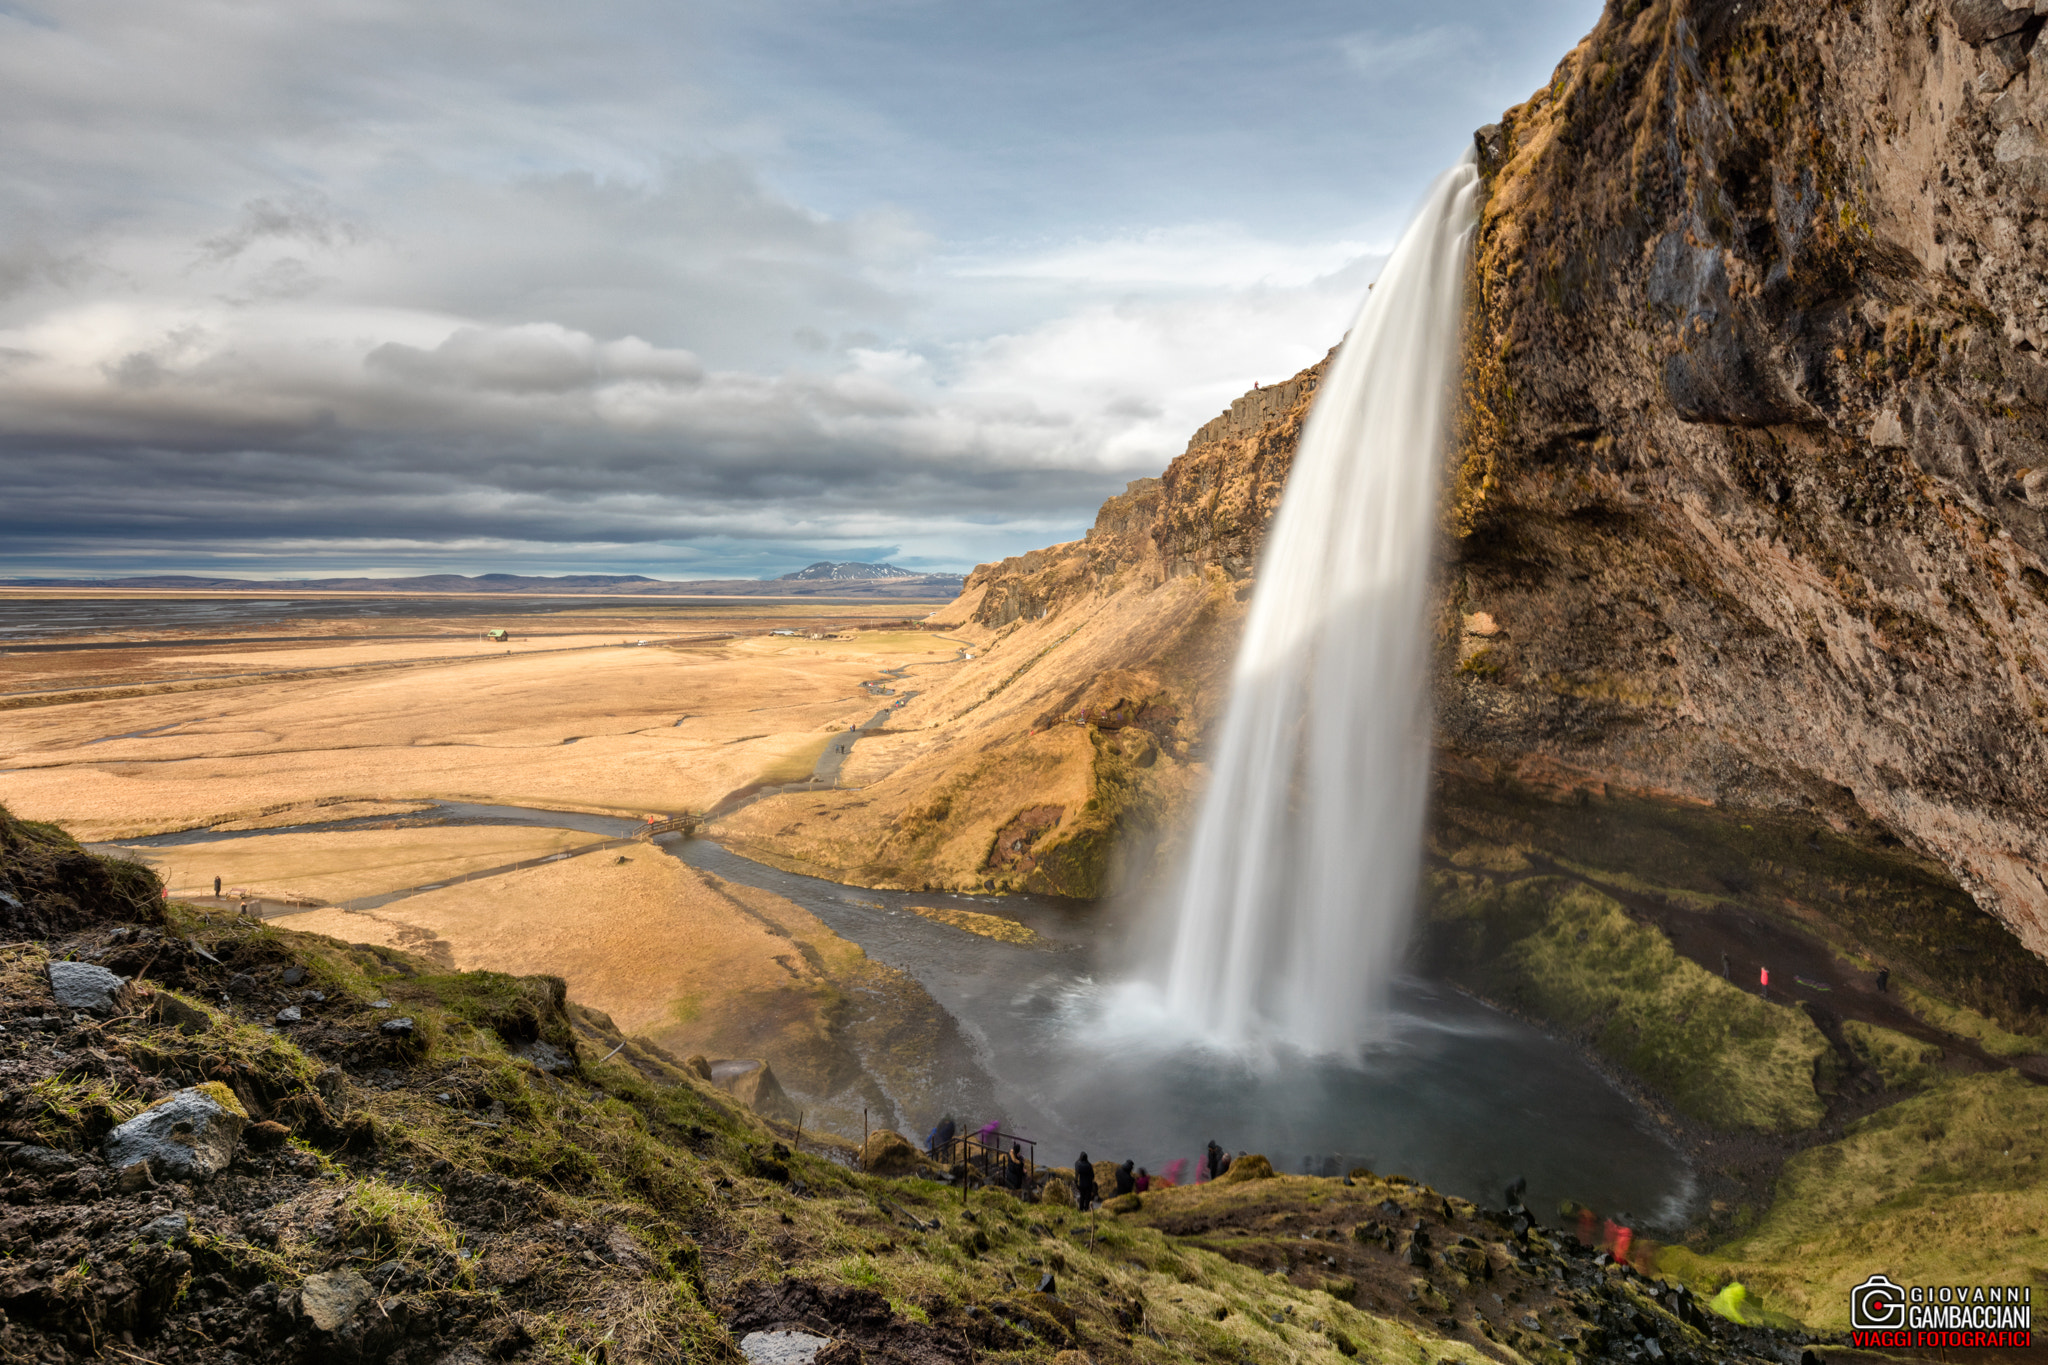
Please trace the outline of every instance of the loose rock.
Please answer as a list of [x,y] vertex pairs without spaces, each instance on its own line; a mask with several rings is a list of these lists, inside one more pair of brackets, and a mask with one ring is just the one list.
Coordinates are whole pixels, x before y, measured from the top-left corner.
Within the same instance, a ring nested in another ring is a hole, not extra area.
[[409,1016],[385,1020],[379,1026],[379,1032],[386,1037],[403,1039],[411,1037],[415,1031],[415,1020]]
[[156,1171],[180,1178],[207,1178],[226,1168],[249,1117],[229,1089],[216,1081],[197,1088],[181,1090],[113,1130],[106,1139],[105,1152],[109,1165],[119,1169],[144,1161]]
[[86,963],[52,961],[47,968],[54,998],[60,1007],[100,1014],[112,1013],[127,979],[99,966]]
[[751,1365],[810,1365],[831,1343],[831,1339],[806,1332],[805,1331],[757,1331],[746,1334],[739,1343],[742,1353]]
[[352,1319],[373,1296],[372,1288],[362,1275],[352,1269],[309,1276],[300,1289],[300,1313],[319,1331],[333,1333]]
[[253,1125],[244,1133],[244,1141],[254,1151],[268,1151],[280,1148],[291,1133],[285,1125],[273,1121],[264,1121]]
[[301,1022],[303,1017],[300,1009],[296,1006],[289,1006],[278,1012],[275,1018],[278,1024],[293,1024]]

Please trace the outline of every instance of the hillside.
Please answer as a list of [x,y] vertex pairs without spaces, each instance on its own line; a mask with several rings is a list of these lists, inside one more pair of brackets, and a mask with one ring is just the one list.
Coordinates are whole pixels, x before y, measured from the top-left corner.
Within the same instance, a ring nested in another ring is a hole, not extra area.
[[1257,556],[1322,369],[1319,364],[1285,382],[1249,393],[1200,430],[1160,479],[1141,479],[1104,505],[1084,539],[977,568],[954,603],[927,619],[926,628],[968,647],[974,657],[922,691],[856,747],[843,772],[848,791],[782,795],[758,802],[717,824],[717,836],[759,858],[841,879],[883,887],[1021,889],[1087,897],[1105,893],[1120,875],[1144,876],[1170,849],[1201,772],[1204,740],[1219,711]]
[[565,997],[559,978],[440,971],[420,959],[165,903],[147,870],[86,855],[60,831],[0,814],[0,910],[10,932],[0,962],[6,1089],[0,1112],[0,1355],[20,1361],[280,1362],[710,1362],[760,1355],[768,1331],[818,1365],[1243,1361],[1535,1362],[1654,1339],[1672,1360],[1767,1361],[1807,1338],[1739,1327],[1704,1312],[1700,1301],[1512,1213],[1449,1200],[1400,1177],[1278,1178],[1255,1156],[1230,1183],[1161,1192],[1089,1215],[1031,1188],[1021,1198],[921,1164],[900,1140],[879,1135],[867,1153],[889,1176],[849,1169],[850,1153],[755,1116],[711,1084],[702,1059],[678,1060]]

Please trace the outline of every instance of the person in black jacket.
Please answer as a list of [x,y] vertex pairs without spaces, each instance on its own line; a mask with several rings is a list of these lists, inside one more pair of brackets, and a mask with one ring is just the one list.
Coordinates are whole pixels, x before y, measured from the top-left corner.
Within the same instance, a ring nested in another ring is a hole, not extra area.
[[1075,1175],[1075,1192],[1076,1208],[1087,1211],[1097,1199],[1097,1189],[1094,1169],[1087,1153],[1082,1152],[1076,1160],[1074,1167]]
[[1212,1182],[1222,1173],[1223,1152],[1219,1145],[1212,1139],[1207,1143],[1205,1162],[1207,1180]]
[[928,1136],[928,1154],[936,1160],[946,1160],[957,1131],[957,1125],[952,1115],[946,1114]]
[[1005,1159],[1005,1168],[1003,1172],[1004,1183],[1009,1189],[1020,1190],[1024,1188],[1026,1167],[1020,1143],[1013,1141],[1010,1152]]
[[1135,1159],[1128,1159],[1116,1169],[1114,1195],[1118,1197],[1135,1192]]

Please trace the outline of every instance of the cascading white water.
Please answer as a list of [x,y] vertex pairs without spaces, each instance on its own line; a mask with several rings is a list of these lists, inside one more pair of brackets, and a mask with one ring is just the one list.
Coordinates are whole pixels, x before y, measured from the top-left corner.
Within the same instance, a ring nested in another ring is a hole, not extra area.
[[1274,1041],[1316,1052],[1343,1051],[1369,1038],[1404,942],[1416,889],[1428,772],[1427,609],[1446,422],[1452,400],[1463,289],[1479,180],[1471,155],[1439,179],[1391,256],[1320,387],[1260,563],[1246,631],[1177,910],[1165,992],[1170,1013],[1219,1043]]

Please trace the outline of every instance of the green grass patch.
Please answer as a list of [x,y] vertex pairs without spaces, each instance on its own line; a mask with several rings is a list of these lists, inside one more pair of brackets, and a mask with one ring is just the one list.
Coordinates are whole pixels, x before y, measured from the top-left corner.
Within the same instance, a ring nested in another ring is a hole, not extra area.
[[2008,1031],[1983,1015],[1966,1007],[1941,1001],[1903,982],[1894,982],[1892,988],[1913,1014],[1924,1022],[1942,1030],[1973,1041],[1993,1056],[2008,1058],[2048,1053],[2048,1039]]
[[436,1196],[400,1187],[370,1176],[352,1182],[335,1217],[336,1228],[351,1248],[364,1259],[372,1262],[415,1257],[455,1256],[461,1240],[441,1215]]
[[1852,1125],[1841,1140],[1810,1150],[1786,1163],[1775,1202],[1750,1231],[1707,1253],[1666,1248],[1658,1267],[1709,1294],[1739,1280],[1764,1310],[1786,1313],[1816,1329],[1846,1328],[1850,1288],[1878,1270],[1899,1284],[2048,1284],[2048,1090],[2003,1071],[1950,1080]]
[[409,1005],[432,1005],[478,1030],[488,1030],[509,1046],[543,1041],[567,1053],[573,1046],[573,1033],[566,1015],[566,984],[560,977],[514,976],[487,970],[423,975],[387,980],[391,998]]
[[73,1078],[59,1075],[41,1078],[27,1087],[29,1119],[38,1142],[49,1147],[76,1149],[97,1140],[113,1127],[143,1111],[146,1106],[142,1099],[97,1076]]
[[1855,1020],[1843,1022],[1843,1031],[1853,1051],[1878,1074],[1887,1090],[1906,1091],[1921,1089],[1939,1079],[1942,1049],[1893,1030]]
[[1529,878],[1502,885],[1463,876],[1439,880],[1438,913],[1469,974],[1493,997],[1545,1019],[1587,1032],[1597,1049],[1662,1091],[1681,1112],[1720,1128],[1780,1132],[1812,1127],[1825,1115],[1825,1103],[1815,1089],[1816,1066],[1833,1055],[1827,1040],[1802,1012],[1754,997],[1679,955],[1661,930],[1633,921],[1616,901],[1583,885],[1556,878]]

